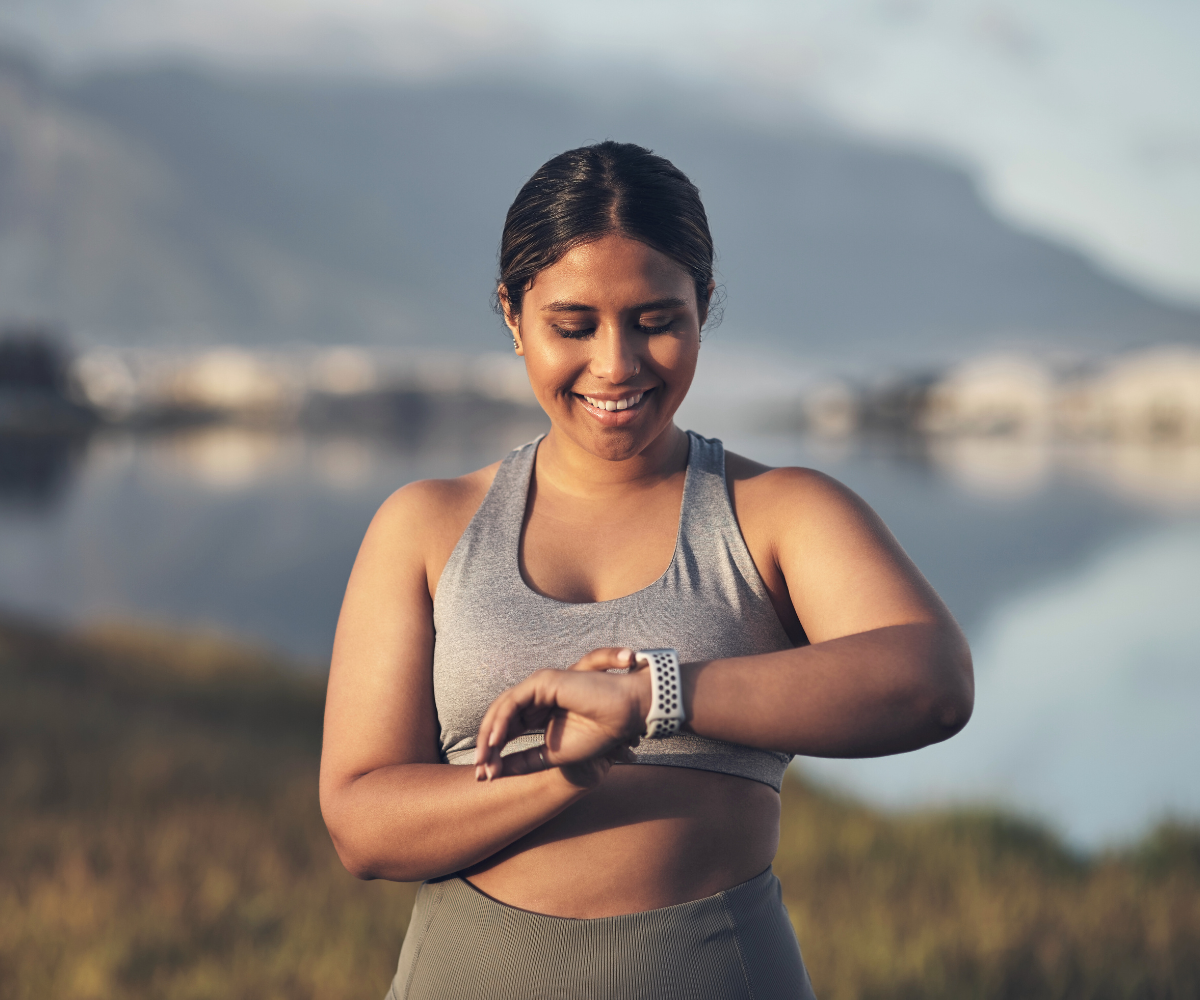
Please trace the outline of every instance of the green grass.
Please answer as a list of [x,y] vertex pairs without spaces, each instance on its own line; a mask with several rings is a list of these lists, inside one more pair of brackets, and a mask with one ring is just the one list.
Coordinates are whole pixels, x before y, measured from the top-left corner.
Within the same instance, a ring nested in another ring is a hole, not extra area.
[[[268,655],[210,638],[120,628],[69,637],[12,621],[0,621],[0,998],[372,998],[385,992],[405,929],[414,887],[355,881],[339,867],[315,804],[323,686],[287,670]],[[825,1000],[884,998],[1194,998],[1200,995],[1200,830],[1164,824],[1128,851],[1095,858],[1076,857],[1038,826],[992,811],[886,815],[791,778],[785,788],[782,842],[776,866],[819,995]]]

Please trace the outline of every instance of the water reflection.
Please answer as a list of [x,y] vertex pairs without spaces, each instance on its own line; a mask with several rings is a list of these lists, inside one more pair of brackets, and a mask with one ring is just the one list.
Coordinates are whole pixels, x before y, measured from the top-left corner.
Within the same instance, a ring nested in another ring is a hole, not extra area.
[[1200,522],[1173,525],[1109,546],[1076,570],[1000,603],[973,637],[977,677],[977,711],[969,727],[952,742],[900,757],[863,761],[805,761],[806,769],[877,801],[903,807],[921,802],[1002,801],[1052,821],[1072,842],[1089,847],[1136,836],[1149,820],[1175,812],[1200,813],[1200,738],[1195,724],[1200,703],[1200,632],[1196,620],[1196,595],[1200,593]]
[[1176,441],[1152,442],[1107,441],[1067,443],[1035,438],[962,436],[934,439],[929,445],[929,459],[963,489],[985,497],[1023,497],[1037,492],[1057,470],[1072,474],[1121,499],[1153,509],[1181,512],[1200,509],[1200,443]]
[[189,482],[200,488],[216,493],[232,493],[252,488],[260,483],[295,471],[303,465],[306,455],[306,442],[299,434],[282,434],[268,430],[233,426],[192,430],[148,439],[145,445],[147,465],[156,475]]
[[1200,511],[1200,446],[1195,445],[1117,443],[1106,447],[1094,446],[1078,450],[1074,466],[1083,474],[1102,487],[1130,502],[1171,512]]
[[[729,448],[773,464],[815,465],[847,483],[875,507],[966,628],[978,658],[980,703],[968,731],[946,746],[882,761],[811,763],[813,770],[886,804],[997,797],[1052,818],[1073,840],[1090,844],[1136,832],[1164,809],[1200,814],[1200,787],[1187,766],[1199,749],[1191,722],[1200,710],[1200,626],[1193,608],[1200,583],[1200,450],[1193,446],[1053,445],[1035,440],[863,437],[832,439],[750,433],[701,413],[691,422],[700,432],[724,437]],[[376,508],[393,490],[413,479],[456,475],[487,464],[541,431],[541,420],[522,418],[451,425],[433,421],[418,433],[387,437],[329,431],[319,435],[242,426],[204,426],[168,433],[98,433],[86,444],[43,441],[47,450],[5,453],[1,483],[23,502],[0,504],[0,607],[67,622],[116,617],[212,628],[270,643],[320,671],[327,662],[340,600],[361,537]]]
[[341,490],[350,491],[363,488],[370,481],[373,465],[373,454],[368,444],[360,439],[350,438],[334,438],[321,441],[316,446],[313,457],[313,468],[318,477],[330,486]]
[[[354,490],[367,481],[381,451],[421,455],[443,452],[450,456],[471,452],[487,455],[492,441],[530,438],[543,429],[538,418],[530,418],[474,429],[471,434],[453,436],[416,434],[390,439],[356,433],[312,435],[299,430],[237,425],[207,425],[145,435],[127,432],[92,435],[0,435],[0,503],[36,509],[49,507],[68,490],[82,460],[94,471],[141,453],[153,474],[186,479],[198,487],[218,493],[252,489],[264,480],[296,475],[311,475],[331,486]],[[1177,514],[1200,509],[1200,445],[1106,442],[1075,445],[1007,437],[952,437],[928,441],[913,438],[875,439],[813,436],[784,446],[818,467],[853,463],[873,454],[918,466],[927,465],[965,493],[989,500],[1017,500],[1038,494],[1053,477],[1071,477],[1134,506]]]
[[87,437],[83,435],[31,434],[0,434],[0,507],[13,507],[31,510],[44,510],[52,507],[69,490],[74,469],[87,449]]
[[37,495],[40,478],[50,478],[63,489],[69,489],[73,458],[86,454],[87,476],[110,474],[137,465],[142,476],[189,485],[214,495],[252,491],[268,483],[296,479],[345,490],[362,488],[382,469],[406,457],[443,466],[446,476],[463,473],[462,456],[479,454],[484,463],[544,431],[544,417],[526,410],[503,407],[470,421],[444,419],[439,412],[446,402],[430,399],[416,405],[407,422],[394,422],[394,400],[387,400],[380,425],[387,433],[372,433],[363,413],[355,413],[343,432],[327,422],[319,434],[297,427],[281,428],[238,423],[210,423],[144,432],[116,429],[95,434],[89,445],[76,441],[68,447],[55,440],[30,439],[26,461],[5,466],[5,474],[25,492]]
[[1016,498],[1030,496],[1044,487],[1054,465],[1052,450],[1046,443],[1005,437],[953,437],[934,440],[930,445],[929,454],[933,463],[947,474],[955,484],[967,491],[983,497]]

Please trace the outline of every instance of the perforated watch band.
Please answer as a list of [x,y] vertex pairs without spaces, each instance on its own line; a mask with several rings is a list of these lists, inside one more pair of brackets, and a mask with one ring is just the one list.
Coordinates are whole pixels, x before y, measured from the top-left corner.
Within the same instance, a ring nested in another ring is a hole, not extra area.
[[650,671],[651,685],[651,707],[646,719],[646,736],[650,739],[663,739],[677,734],[686,719],[682,696],[680,664],[676,650],[667,648],[640,650],[635,653],[636,662]]

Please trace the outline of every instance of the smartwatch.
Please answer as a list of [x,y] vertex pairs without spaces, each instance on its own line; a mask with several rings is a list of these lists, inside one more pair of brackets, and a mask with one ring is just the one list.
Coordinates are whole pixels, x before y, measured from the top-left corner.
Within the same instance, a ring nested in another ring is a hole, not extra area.
[[661,739],[676,735],[686,720],[686,716],[683,703],[680,664],[676,649],[664,648],[635,651],[635,662],[640,666],[649,670],[651,681],[651,706],[645,721],[645,736],[650,739]]

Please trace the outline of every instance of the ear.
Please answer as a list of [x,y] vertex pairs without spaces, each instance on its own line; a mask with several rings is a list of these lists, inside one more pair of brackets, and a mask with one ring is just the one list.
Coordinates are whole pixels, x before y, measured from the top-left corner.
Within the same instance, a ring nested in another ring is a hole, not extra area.
[[519,356],[524,356],[523,343],[521,338],[520,321],[520,315],[513,312],[511,303],[506,286],[502,282],[497,288],[497,296],[502,310],[504,321],[509,330],[514,342],[515,353]]

